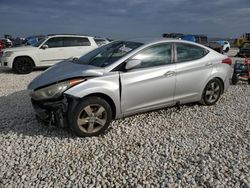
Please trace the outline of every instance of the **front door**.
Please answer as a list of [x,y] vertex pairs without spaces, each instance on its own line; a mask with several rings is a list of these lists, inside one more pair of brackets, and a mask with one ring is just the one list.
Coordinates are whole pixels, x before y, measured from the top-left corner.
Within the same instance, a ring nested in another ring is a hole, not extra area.
[[120,75],[121,81],[121,109],[124,114],[134,113],[132,112],[147,110],[169,105],[173,105],[173,98],[175,87],[175,64],[172,63],[173,60],[172,55],[173,48],[171,43],[163,43],[154,45],[142,50],[131,58],[141,60],[141,64],[133,69],[126,72],[122,72]]
[[43,44],[48,46],[48,48],[44,49],[40,48],[37,53],[37,57],[39,60],[39,66],[50,66],[55,64],[68,58],[67,54],[63,45],[63,37],[54,37],[49,39]]

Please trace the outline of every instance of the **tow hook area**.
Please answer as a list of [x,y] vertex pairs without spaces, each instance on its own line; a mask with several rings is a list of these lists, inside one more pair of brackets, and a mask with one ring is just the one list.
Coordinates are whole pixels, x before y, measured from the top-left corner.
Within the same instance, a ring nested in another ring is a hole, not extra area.
[[56,101],[36,101],[32,99],[32,104],[35,110],[37,118],[41,121],[49,125],[53,125],[63,127],[67,127],[68,125],[67,116],[68,104],[68,100],[65,96],[63,99]]

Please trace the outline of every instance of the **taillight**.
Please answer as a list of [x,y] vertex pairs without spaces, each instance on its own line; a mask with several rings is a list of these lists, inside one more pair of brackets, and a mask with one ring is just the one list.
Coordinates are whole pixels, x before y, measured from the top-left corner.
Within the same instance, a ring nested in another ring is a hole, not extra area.
[[232,61],[231,58],[227,58],[223,60],[222,59],[222,63],[223,63],[227,64],[231,66],[232,65]]

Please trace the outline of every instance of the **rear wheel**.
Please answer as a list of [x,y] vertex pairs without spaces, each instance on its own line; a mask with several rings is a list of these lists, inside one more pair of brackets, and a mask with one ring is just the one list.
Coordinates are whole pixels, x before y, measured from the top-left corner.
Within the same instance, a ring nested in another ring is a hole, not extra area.
[[203,94],[202,98],[201,103],[205,105],[214,105],[219,99],[221,95],[223,90],[223,86],[220,80],[219,80],[215,78],[211,80],[210,80],[206,86],[203,92]]
[[88,136],[96,136],[102,133],[106,130],[110,123],[112,118],[112,111],[110,105],[103,99],[99,97],[88,97],[78,104],[72,112],[72,114],[69,114],[70,119],[71,123],[70,123],[74,132],[79,136],[85,137]]
[[27,74],[33,71],[34,66],[33,61],[29,58],[25,57],[22,57],[18,58],[14,61],[13,68],[16,73],[21,74]]

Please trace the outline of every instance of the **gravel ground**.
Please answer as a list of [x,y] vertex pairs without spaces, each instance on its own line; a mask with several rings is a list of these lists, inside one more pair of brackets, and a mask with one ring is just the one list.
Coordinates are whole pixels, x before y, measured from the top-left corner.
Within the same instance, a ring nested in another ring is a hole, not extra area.
[[28,75],[16,75],[9,71],[0,70],[0,161],[0,187],[50,187],[54,186],[61,187],[72,187],[76,186],[87,187],[205,187],[250,187],[250,86],[242,82],[235,86],[230,86],[229,91],[225,93],[217,104],[209,107],[196,104],[184,105],[179,111],[175,107],[133,116],[120,120],[114,121],[105,135],[92,138],[78,138],[68,131],[52,126],[46,126],[37,122],[29,100],[28,93],[25,89],[28,83],[42,71],[36,71]]

